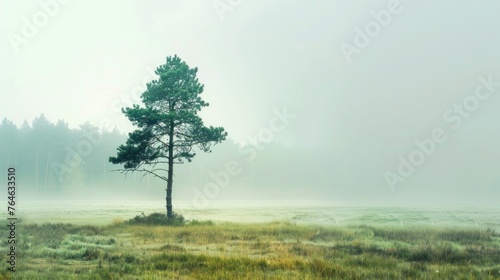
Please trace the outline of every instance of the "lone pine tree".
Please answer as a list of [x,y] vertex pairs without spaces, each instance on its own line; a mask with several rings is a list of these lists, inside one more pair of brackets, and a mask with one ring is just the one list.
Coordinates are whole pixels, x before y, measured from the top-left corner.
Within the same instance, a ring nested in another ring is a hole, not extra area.
[[108,158],[112,164],[124,164],[124,169],[119,170],[123,172],[144,172],[144,175],[151,175],[166,181],[167,185],[166,192],[166,202],[167,216],[170,220],[173,216],[172,202],[173,168],[175,163],[183,163],[185,159],[190,162],[196,154],[194,148],[198,147],[200,151],[209,152],[212,145],[222,142],[226,138],[227,134],[222,127],[206,127],[201,118],[196,114],[204,107],[210,106],[207,102],[203,101],[200,96],[204,89],[196,76],[198,69],[190,67],[176,55],[167,57],[166,64],[158,66],[155,73],[160,77],[147,84],[147,90],[141,96],[144,107],[135,104],[131,107],[121,108],[123,112],[137,129],[129,134],[125,145],[120,145],[117,149],[117,156]]

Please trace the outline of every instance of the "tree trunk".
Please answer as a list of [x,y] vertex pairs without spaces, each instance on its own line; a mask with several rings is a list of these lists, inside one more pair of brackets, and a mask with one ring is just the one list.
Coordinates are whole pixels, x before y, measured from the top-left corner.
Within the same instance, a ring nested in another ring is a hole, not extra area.
[[167,218],[170,219],[173,217],[172,202],[172,194],[173,172],[173,142],[174,130],[173,121],[171,121],[170,124],[169,138],[168,153],[168,175],[167,179],[166,200]]

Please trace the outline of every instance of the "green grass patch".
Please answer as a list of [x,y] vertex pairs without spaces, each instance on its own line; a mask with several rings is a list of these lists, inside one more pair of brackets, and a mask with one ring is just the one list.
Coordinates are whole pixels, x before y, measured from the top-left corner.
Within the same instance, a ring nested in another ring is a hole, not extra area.
[[[0,279],[498,279],[500,275],[500,236],[492,230],[475,228],[403,227],[341,226],[332,227],[306,226],[283,222],[256,224],[215,223],[208,221],[185,221],[175,224],[164,223],[165,216],[153,214],[149,216],[99,227],[87,225],[79,226],[68,224],[23,224],[18,227],[18,262],[15,277],[5,271],[0,272]],[[0,261],[6,263],[6,246],[2,246]],[[6,234],[6,229],[0,229],[1,234]]]

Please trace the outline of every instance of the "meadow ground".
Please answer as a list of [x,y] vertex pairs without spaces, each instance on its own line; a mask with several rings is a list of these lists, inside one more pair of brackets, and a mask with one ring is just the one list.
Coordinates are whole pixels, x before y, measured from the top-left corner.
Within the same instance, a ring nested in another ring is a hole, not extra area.
[[430,226],[337,226],[327,227],[278,222],[257,224],[215,223],[208,221],[192,221],[179,226],[133,224],[117,219],[111,224],[99,226],[89,225],[19,223],[16,229],[16,273],[7,272],[7,248],[8,227],[0,228],[0,235],[4,240],[0,251],[2,267],[0,279],[218,279],[500,279],[500,235],[493,230],[474,228],[457,228]]

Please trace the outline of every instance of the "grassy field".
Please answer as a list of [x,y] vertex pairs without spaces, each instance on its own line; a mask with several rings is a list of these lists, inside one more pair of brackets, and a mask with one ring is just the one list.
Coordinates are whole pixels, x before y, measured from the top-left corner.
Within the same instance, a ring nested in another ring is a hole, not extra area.
[[138,225],[116,220],[112,224],[103,226],[79,226],[67,224],[20,224],[16,230],[17,240],[17,260],[15,273],[6,272],[8,227],[3,226],[0,231],[3,241],[1,252],[2,269],[0,279],[208,279],[500,279],[500,235],[491,230],[429,227],[400,227],[342,226],[332,227],[304,226],[280,222],[261,224],[218,223],[193,221],[181,226]]

